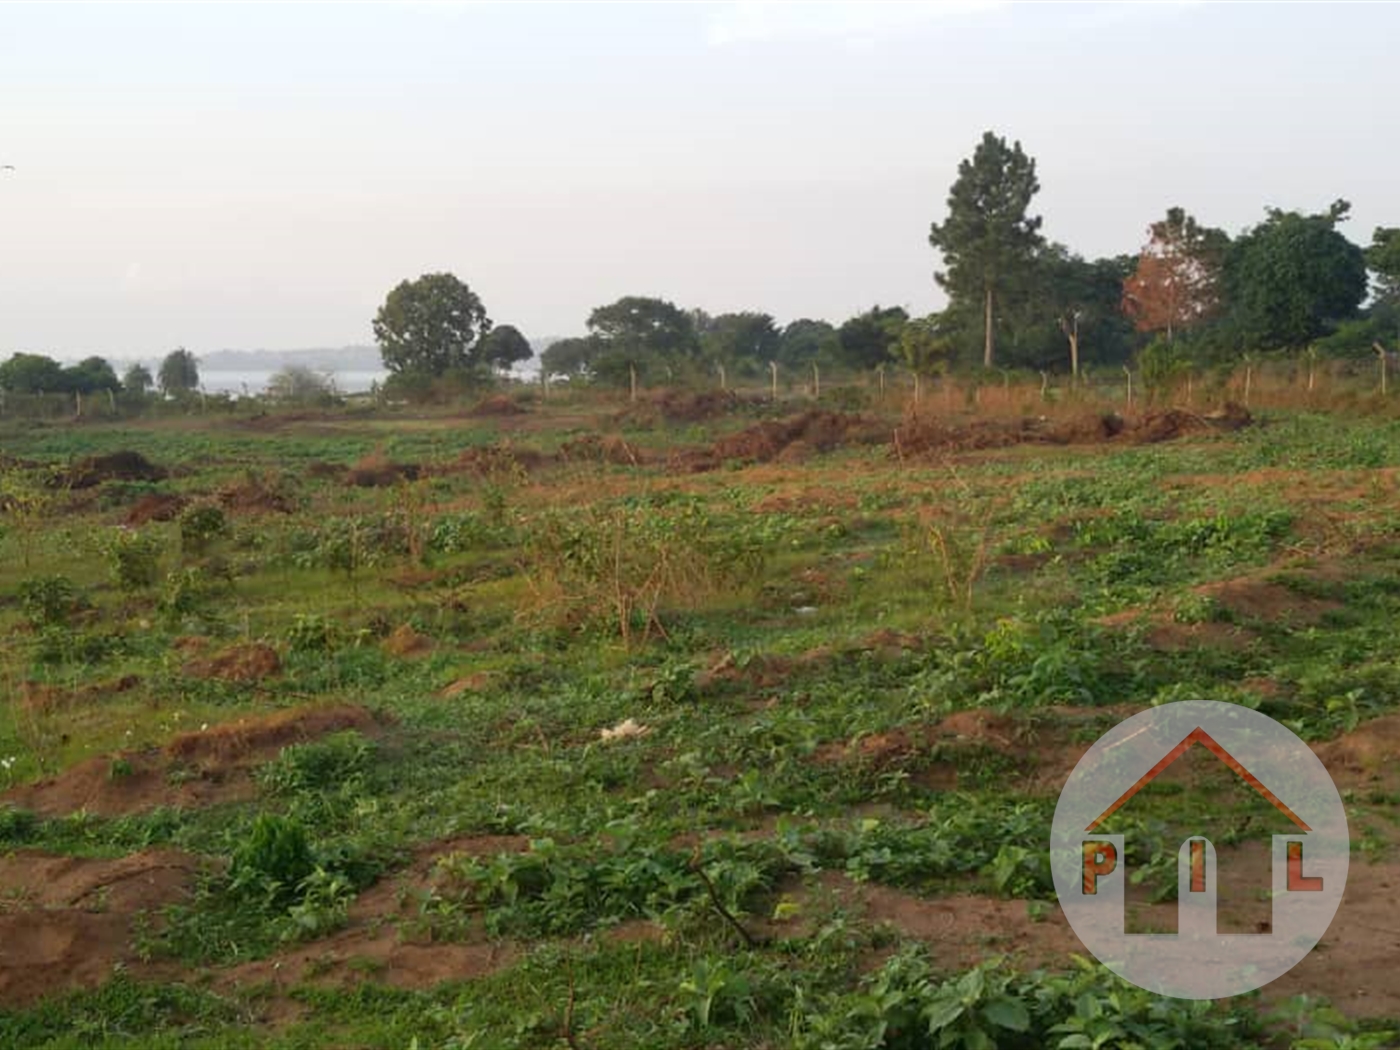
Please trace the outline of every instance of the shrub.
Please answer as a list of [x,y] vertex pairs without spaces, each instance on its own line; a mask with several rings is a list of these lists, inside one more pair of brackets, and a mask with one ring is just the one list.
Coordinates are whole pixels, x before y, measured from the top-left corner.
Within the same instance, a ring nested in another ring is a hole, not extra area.
[[285,906],[294,898],[296,890],[316,868],[306,830],[300,822],[290,818],[265,813],[258,816],[246,836],[234,852],[230,869],[230,886],[236,894],[262,898],[265,904],[272,906]]
[[111,535],[103,545],[103,551],[107,558],[113,582],[124,592],[133,592],[149,588],[156,583],[159,573],[159,541],[155,536],[137,531],[122,528]]
[[33,627],[37,629],[54,626],[66,626],[76,601],[76,590],[71,580],[64,576],[35,577],[21,581],[18,587],[18,595],[24,616]]
[[203,554],[216,538],[229,534],[229,524],[223,509],[216,504],[197,504],[189,507],[178,517],[182,551],[187,554]]

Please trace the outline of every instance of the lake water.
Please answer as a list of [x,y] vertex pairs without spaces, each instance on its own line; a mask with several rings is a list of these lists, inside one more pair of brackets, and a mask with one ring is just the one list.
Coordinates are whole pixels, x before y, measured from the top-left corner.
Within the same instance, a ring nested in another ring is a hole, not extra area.
[[[256,395],[265,392],[269,381],[280,369],[251,371],[200,371],[201,386],[208,393],[228,393],[236,395]],[[329,374],[339,394],[367,393],[375,382],[383,383],[388,374],[385,370],[365,371],[340,371],[330,370]],[[315,370],[320,374],[327,374],[319,370]]]

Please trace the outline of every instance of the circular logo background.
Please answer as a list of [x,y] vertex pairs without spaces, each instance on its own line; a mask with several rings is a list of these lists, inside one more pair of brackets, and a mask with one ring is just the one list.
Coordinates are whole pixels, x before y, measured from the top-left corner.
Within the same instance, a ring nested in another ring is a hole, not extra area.
[[[1339,793],[1322,763],[1305,743],[1277,721],[1244,707],[1210,700],[1166,704],[1129,718],[1100,738],[1078,762],[1060,796],[1052,826],[1051,861],[1056,890],[1065,915],[1087,949],[1110,969],[1136,985],[1161,994],[1188,999],[1219,998],[1246,992],[1274,980],[1306,956],[1326,931],[1341,900],[1349,867],[1349,833]],[[1272,900],[1272,923],[1264,934],[1219,934],[1216,921],[1216,850],[1208,838],[1186,836],[1177,853],[1178,929],[1176,934],[1125,933],[1126,857],[1135,850],[1130,827],[1122,834],[1103,834],[1114,815],[1133,816],[1133,797],[1189,749],[1204,747],[1273,807],[1271,884],[1259,888]]]

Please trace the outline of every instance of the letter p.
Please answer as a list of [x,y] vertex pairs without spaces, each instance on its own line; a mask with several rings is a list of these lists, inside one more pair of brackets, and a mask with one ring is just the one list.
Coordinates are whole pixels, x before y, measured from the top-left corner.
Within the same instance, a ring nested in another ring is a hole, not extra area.
[[1108,875],[1116,869],[1117,857],[1116,847],[1110,842],[1087,841],[1083,843],[1083,875],[1082,886],[1084,895],[1095,895],[1097,891],[1097,880],[1099,876]]

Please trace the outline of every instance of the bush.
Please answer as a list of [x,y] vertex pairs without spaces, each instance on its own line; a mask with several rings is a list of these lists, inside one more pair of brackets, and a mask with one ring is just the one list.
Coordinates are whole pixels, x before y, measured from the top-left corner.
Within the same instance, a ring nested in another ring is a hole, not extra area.
[[229,526],[226,515],[222,508],[214,504],[198,504],[189,507],[178,517],[182,551],[187,554],[203,554],[215,539],[228,534]]
[[123,592],[134,592],[152,587],[158,579],[160,549],[157,537],[142,532],[123,528],[116,531],[106,542],[103,547],[113,581]]
[[63,575],[31,578],[21,581],[18,587],[18,595],[24,616],[33,627],[37,629],[54,626],[66,626],[76,602],[76,590],[71,580]]
[[234,852],[230,869],[230,886],[236,894],[262,899],[266,905],[286,907],[294,898],[297,889],[316,868],[306,830],[300,822],[290,818],[264,813],[257,817],[247,835]]

